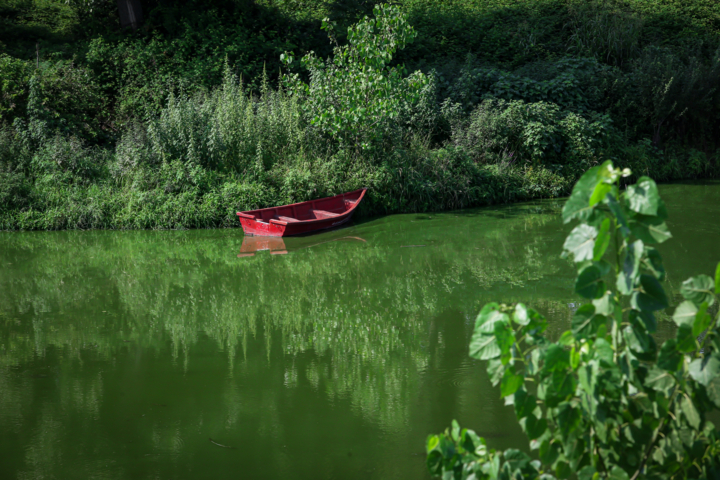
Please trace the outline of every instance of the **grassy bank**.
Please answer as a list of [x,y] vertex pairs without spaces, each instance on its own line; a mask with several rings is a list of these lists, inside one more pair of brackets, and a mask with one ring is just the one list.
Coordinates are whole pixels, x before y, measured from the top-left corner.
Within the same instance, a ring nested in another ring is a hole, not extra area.
[[[720,7],[713,2],[626,2],[526,1],[522,2],[405,0],[392,18],[407,20],[407,27],[373,24],[374,33],[348,38],[347,27],[372,11],[372,2],[343,0],[333,2],[191,1],[172,4],[143,2],[146,22],[136,33],[119,29],[115,3],[22,2],[2,0],[0,14],[0,229],[128,228],[184,228],[235,226],[235,211],[305,200],[368,186],[371,190],[362,214],[439,210],[564,195],[582,172],[606,159],[661,180],[718,176],[720,172]],[[342,58],[342,49],[329,42],[327,33],[350,53],[373,47],[372,58],[324,64],[322,58]],[[382,28],[396,44],[380,45],[372,40]],[[335,30],[322,32],[320,19],[329,15]],[[280,59],[283,52],[295,54],[283,64]]]

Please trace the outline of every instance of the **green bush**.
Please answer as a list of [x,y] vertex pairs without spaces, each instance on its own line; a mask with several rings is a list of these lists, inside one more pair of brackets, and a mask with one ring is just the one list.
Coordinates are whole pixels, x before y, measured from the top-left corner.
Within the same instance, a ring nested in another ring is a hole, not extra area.
[[42,123],[44,129],[50,134],[75,135],[94,142],[106,140],[108,136],[105,132],[105,100],[89,69],[76,66],[73,62],[59,61],[57,62],[44,62],[34,72],[28,83],[27,94],[27,120]]
[[482,163],[533,164],[542,164],[548,167],[565,165],[581,171],[588,168],[601,157],[610,143],[610,137],[617,135],[612,126],[610,116],[593,114],[589,120],[573,112],[562,111],[558,105],[544,102],[526,103],[521,101],[485,100],[472,112],[464,125],[458,126],[453,133],[453,142],[468,151],[475,160]]
[[30,63],[14,58],[0,52],[0,124],[7,120],[9,124],[19,114],[23,114],[26,109],[27,96],[32,69]]
[[460,69],[441,76],[442,91],[441,96],[461,105],[467,110],[478,104],[483,98],[499,98],[509,100],[522,100],[526,102],[548,102],[556,104],[565,109],[581,113],[602,110],[606,102],[606,96],[621,75],[619,71],[602,64],[591,58],[577,58],[565,57],[552,61],[539,61],[528,63],[512,72],[484,66],[473,56],[468,56]]

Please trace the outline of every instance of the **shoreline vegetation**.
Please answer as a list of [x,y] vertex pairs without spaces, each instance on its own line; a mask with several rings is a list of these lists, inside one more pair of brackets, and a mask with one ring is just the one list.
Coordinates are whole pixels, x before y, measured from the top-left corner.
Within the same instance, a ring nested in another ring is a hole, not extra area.
[[320,198],[367,186],[371,189],[359,215],[446,210],[568,195],[573,184],[585,171],[606,161],[661,181],[720,177],[720,4],[704,0],[624,1],[528,0],[509,3],[496,0],[404,0],[389,7],[362,0],[311,1],[228,0],[142,1],[145,22],[138,30],[120,29],[115,1],[1,0],[0,5],[0,230],[215,228],[239,226],[235,212]]

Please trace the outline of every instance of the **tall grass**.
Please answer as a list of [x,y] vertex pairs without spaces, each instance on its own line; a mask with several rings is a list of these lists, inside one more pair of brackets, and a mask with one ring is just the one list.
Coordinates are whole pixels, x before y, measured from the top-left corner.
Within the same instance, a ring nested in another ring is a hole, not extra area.
[[[224,172],[246,173],[260,165],[263,169],[270,168],[281,159],[297,153],[306,139],[296,99],[288,96],[282,92],[269,89],[266,83],[259,98],[254,99],[244,91],[242,82],[227,72],[222,86],[209,93],[203,93],[190,97],[169,96],[167,105],[156,119],[148,122],[143,142],[138,146],[136,137],[123,137],[121,144],[124,148],[130,142],[136,145],[131,151],[140,153],[140,157],[149,162],[159,162],[177,160]],[[125,156],[124,161],[129,164],[133,159]]]

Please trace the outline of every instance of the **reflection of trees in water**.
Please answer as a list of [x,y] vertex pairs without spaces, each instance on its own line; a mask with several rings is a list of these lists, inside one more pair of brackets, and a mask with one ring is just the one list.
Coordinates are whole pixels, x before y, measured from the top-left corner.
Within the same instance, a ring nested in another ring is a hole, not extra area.
[[[506,301],[532,301],[520,287],[558,273],[563,264],[541,230],[555,215],[541,212],[532,216],[518,216],[473,227],[472,221],[441,243],[421,248],[399,248],[369,230],[365,243],[333,243],[279,257],[260,253],[251,258],[236,259],[240,239],[235,232],[97,232],[7,236],[1,262],[21,265],[0,278],[0,316],[3,350],[0,361],[3,366],[18,366],[43,357],[49,345],[56,346],[59,374],[68,377],[60,394],[62,408],[82,409],[89,418],[96,414],[103,390],[102,376],[73,378],[73,372],[90,354],[94,360],[108,360],[129,345],[164,352],[169,338],[173,360],[186,369],[199,335],[207,335],[227,353],[230,376],[238,364],[261,361],[247,356],[248,343],[264,342],[268,363],[275,347],[283,350],[285,384],[289,389],[306,380],[332,398],[346,398],[361,415],[387,429],[400,429],[407,422],[409,406],[419,390],[420,374],[430,363],[430,320],[448,310],[474,312],[500,288]],[[231,425],[240,413],[229,387],[227,420]],[[311,351],[316,359],[298,370],[293,359]],[[6,412],[17,412],[22,401],[9,396]],[[566,301],[548,300],[548,305],[564,315]],[[172,443],[178,428],[157,435]],[[11,391],[26,391],[25,386],[17,385]]]

